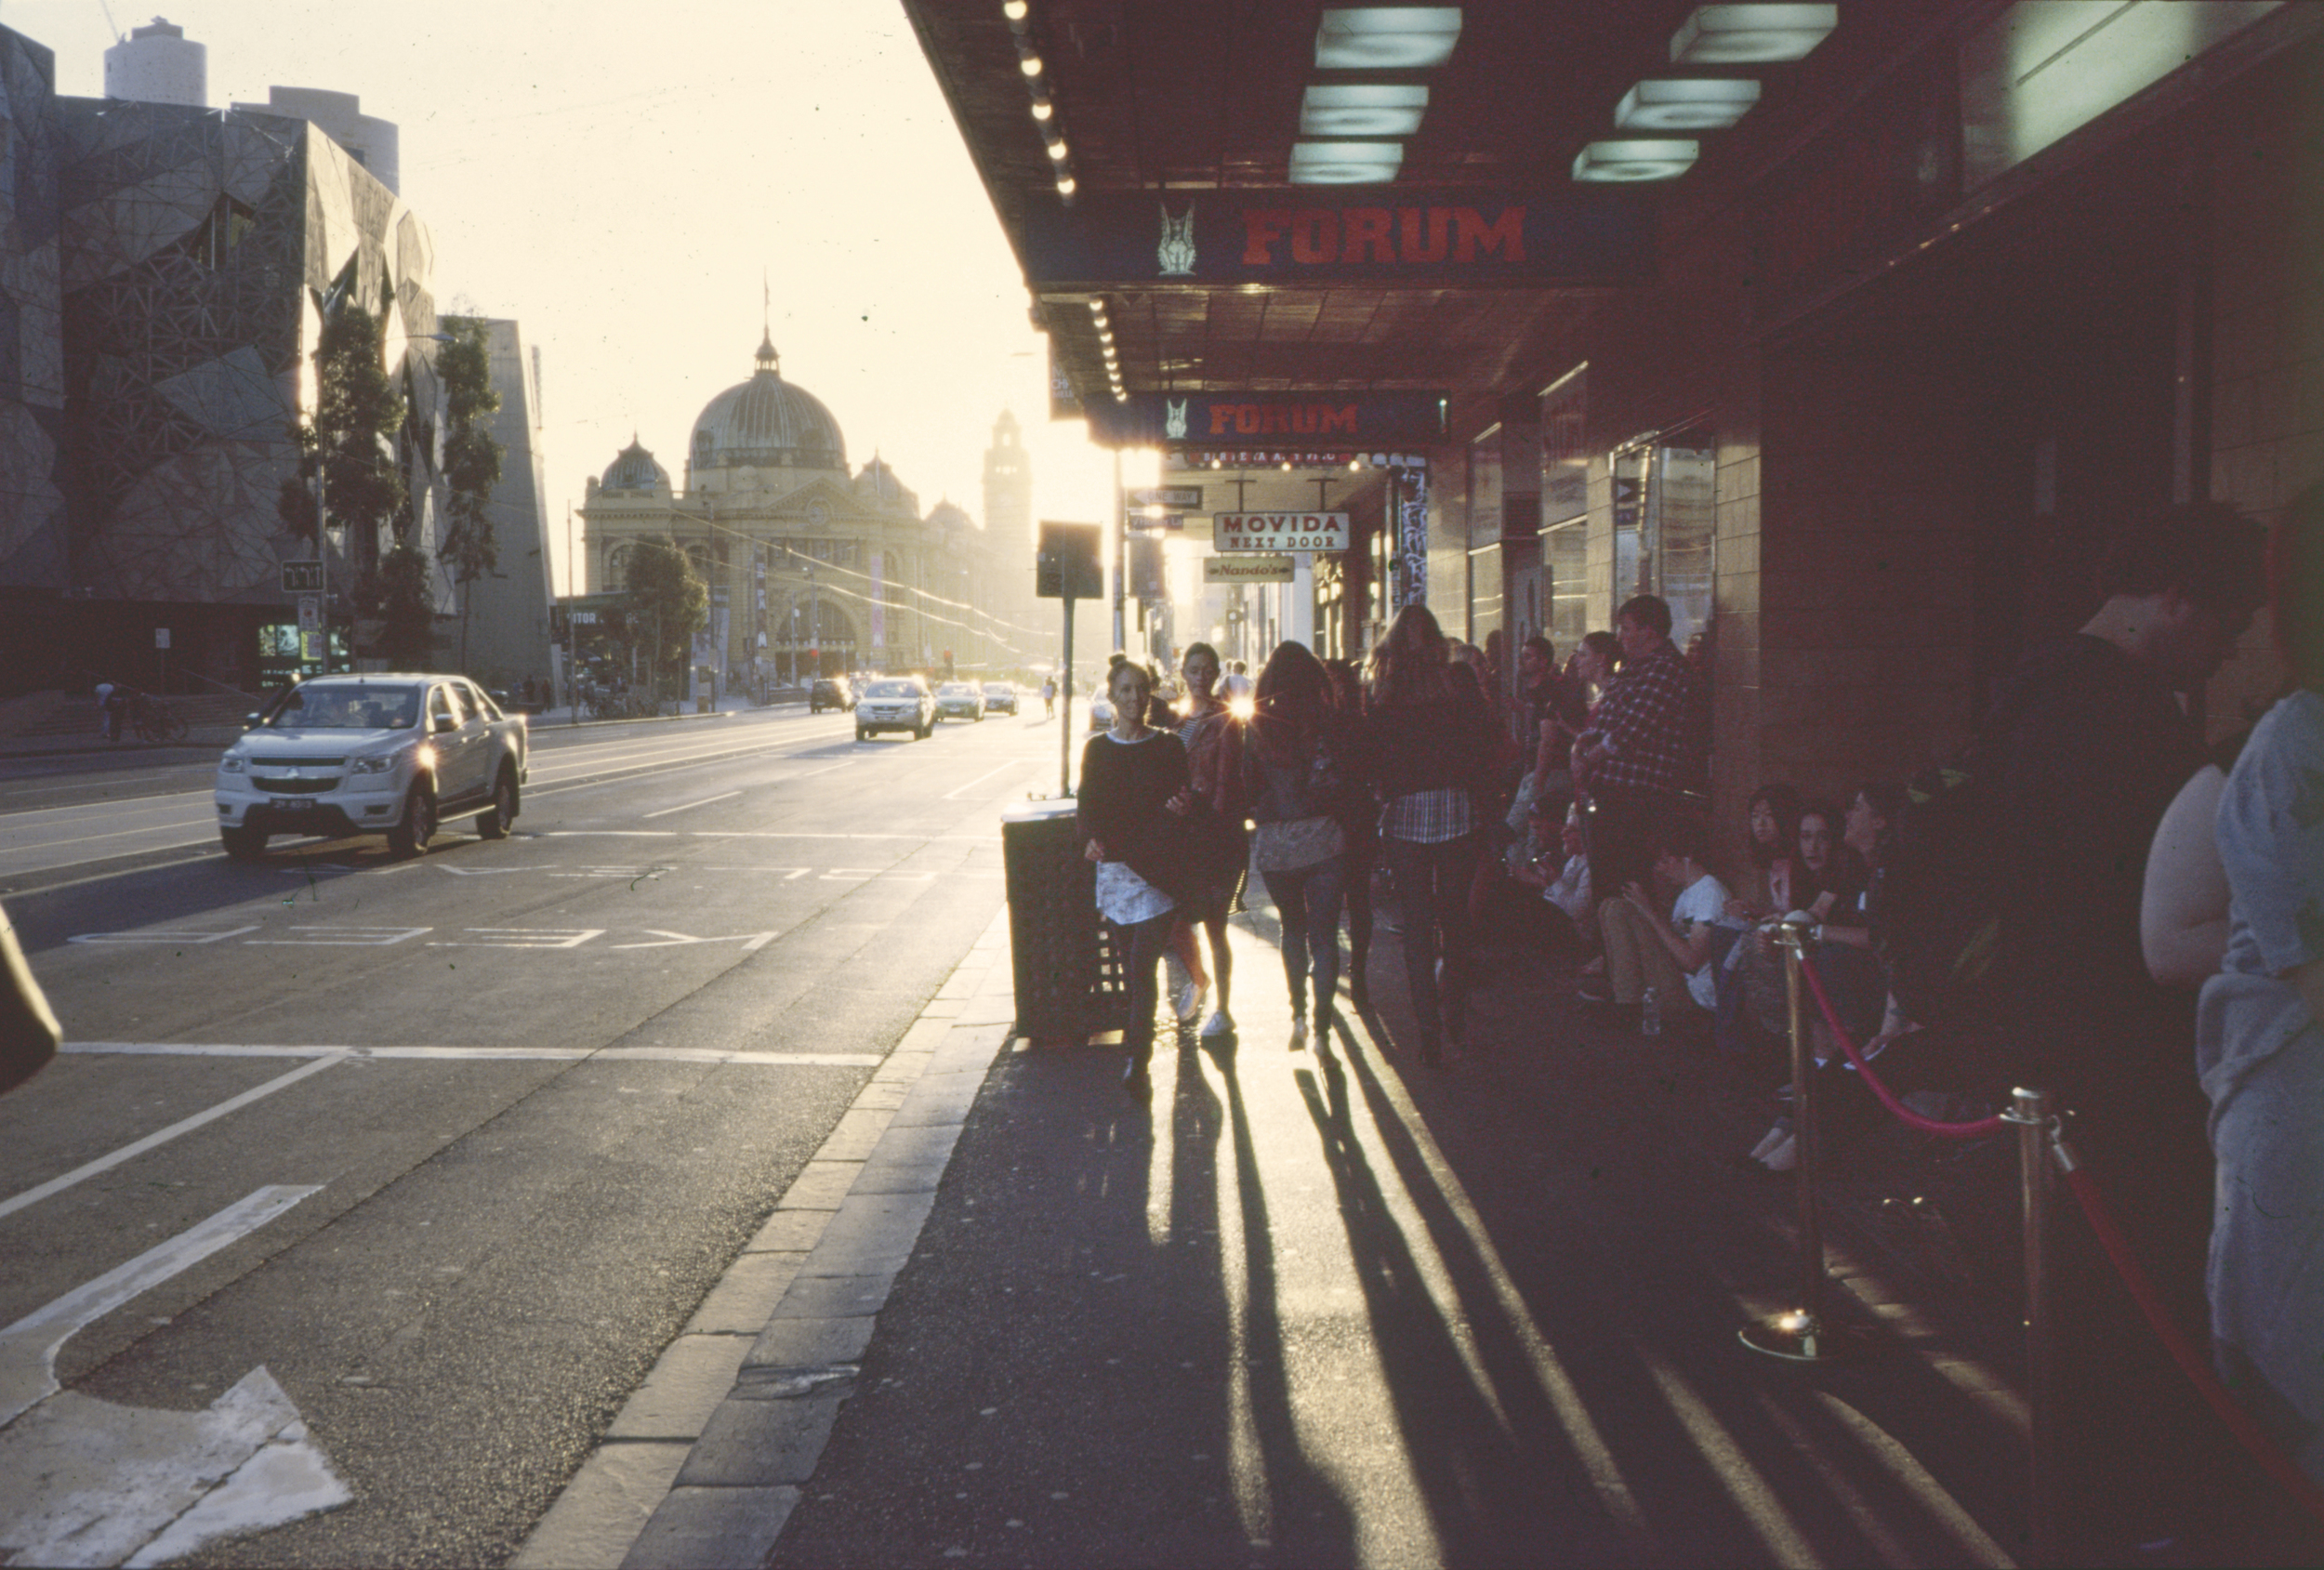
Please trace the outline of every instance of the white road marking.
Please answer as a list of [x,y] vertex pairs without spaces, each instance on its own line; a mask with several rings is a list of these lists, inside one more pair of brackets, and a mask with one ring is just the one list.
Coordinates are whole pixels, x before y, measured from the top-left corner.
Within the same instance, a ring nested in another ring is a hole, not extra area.
[[689,832],[690,836],[699,838],[836,840],[905,840],[918,843],[957,842],[997,844],[1001,842],[999,836],[944,834],[926,835],[873,832],[800,831],[697,830]]
[[1010,761],[958,786],[947,793],[943,798],[948,800],[958,799],[980,784],[1011,769],[1022,769],[1037,766],[1024,760],[1018,759]]
[[60,1390],[54,1376],[55,1355],[76,1331],[273,1220],[320,1186],[268,1186],[0,1331],[0,1537],[21,1561],[58,1565],[160,1564],[226,1535],[268,1529],[349,1502],[353,1495],[312,1440],[295,1405],[262,1365],[253,1369],[203,1412],[134,1409]]
[[641,814],[642,820],[650,820],[720,801],[738,798],[742,793],[739,789],[693,802]]
[[609,946],[614,949],[637,949],[739,941],[743,942],[743,953],[755,952],[781,934],[775,930],[712,937],[694,937],[672,931],[647,929],[659,942],[621,943]]
[[65,1342],[83,1327],[263,1225],[320,1189],[320,1185],[272,1185],[261,1188],[179,1234],[158,1245],[0,1330],[0,1427],[60,1388],[54,1378],[53,1360]]
[[650,831],[610,829],[536,830],[533,838],[624,837],[628,838],[677,838],[679,831]]
[[177,944],[198,945],[208,944],[259,930],[257,923],[217,931],[152,928],[122,932],[104,932],[73,935],[67,939],[68,943],[97,944]]
[[295,926],[287,929],[290,932],[324,934],[320,936],[279,939],[250,939],[244,946],[390,946],[420,936],[433,928],[420,928]]
[[466,940],[432,940],[425,946],[510,948],[566,950],[576,948],[603,934],[607,929],[530,929],[495,927],[463,930],[478,936]]
[[68,1042],[59,1049],[67,1054],[179,1056],[238,1058],[310,1058],[484,1062],[506,1061],[576,1062],[593,1058],[635,1062],[709,1062],[753,1066],[878,1066],[886,1058],[877,1053],[799,1053],[677,1048],[549,1048],[529,1047],[281,1045],[170,1043]]
[[347,1054],[338,1049],[323,1049],[316,1060],[239,1094],[0,1203],[0,1217],[6,1217],[120,1165],[343,1061]]

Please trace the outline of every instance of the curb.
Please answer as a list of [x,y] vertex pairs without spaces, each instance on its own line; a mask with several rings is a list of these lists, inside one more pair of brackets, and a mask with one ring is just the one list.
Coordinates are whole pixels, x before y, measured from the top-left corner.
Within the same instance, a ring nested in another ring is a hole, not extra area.
[[627,1402],[598,1445],[508,1564],[510,1570],[708,1570],[764,1561],[813,1471],[895,1279],[910,1258],[970,1110],[1014,1024],[1006,905],[867,1083],[751,1240]]

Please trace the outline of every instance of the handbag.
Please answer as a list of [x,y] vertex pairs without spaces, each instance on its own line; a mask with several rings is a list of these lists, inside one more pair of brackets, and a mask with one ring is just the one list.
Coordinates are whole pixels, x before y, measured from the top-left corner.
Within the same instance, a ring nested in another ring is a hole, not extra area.
[[1346,851],[1345,833],[1339,823],[1328,814],[1300,819],[1258,824],[1255,838],[1255,863],[1261,872],[1284,872],[1311,867]]
[[0,913],[0,1094],[30,1079],[54,1058],[61,1037],[61,1029],[24,959],[4,911]]

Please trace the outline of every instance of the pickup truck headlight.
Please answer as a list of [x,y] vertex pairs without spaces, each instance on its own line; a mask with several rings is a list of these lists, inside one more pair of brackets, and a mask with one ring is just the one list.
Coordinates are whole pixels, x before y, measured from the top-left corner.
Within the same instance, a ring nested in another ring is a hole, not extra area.
[[402,754],[391,752],[382,754],[350,757],[348,766],[349,774],[363,774],[382,773],[393,771]]
[[246,756],[235,753],[228,753],[222,757],[219,766],[220,772],[237,774],[246,773],[248,770],[248,759]]

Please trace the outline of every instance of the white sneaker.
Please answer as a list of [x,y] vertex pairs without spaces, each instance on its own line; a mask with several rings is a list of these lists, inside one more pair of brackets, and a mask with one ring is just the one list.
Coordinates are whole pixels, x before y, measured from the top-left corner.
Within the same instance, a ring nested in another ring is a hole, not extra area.
[[1213,1011],[1202,1026],[1199,1035],[1206,1038],[1210,1038],[1234,1035],[1235,1027],[1224,1009]]
[[1749,1159],[1762,1163],[1776,1148],[1792,1136],[1792,1130],[1788,1119],[1778,1119],[1749,1154]]
[[1182,1024],[1192,1025],[1200,1016],[1200,1009],[1208,990],[1195,982],[1181,961],[1173,956],[1166,956],[1166,983],[1175,1015]]
[[1798,1164],[1797,1137],[1788,1135],[1761,1160],[1761,1164],[1771,1172],[1789,1172],[1795,1169]]

